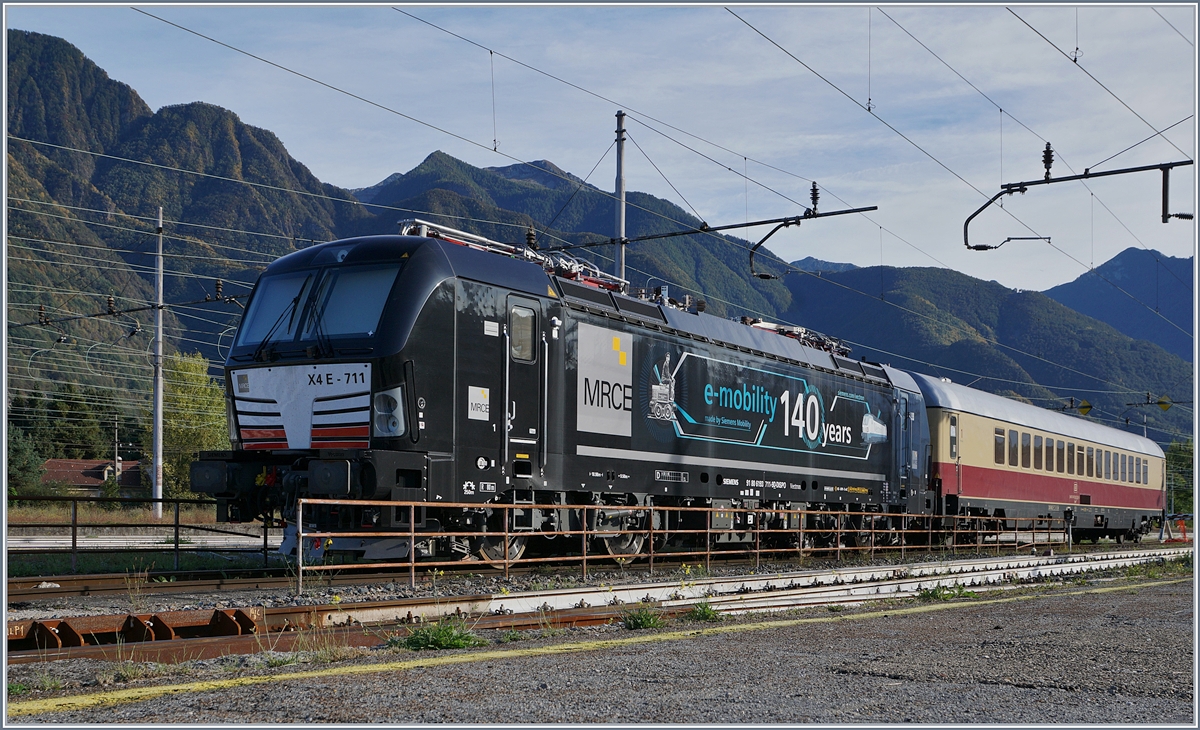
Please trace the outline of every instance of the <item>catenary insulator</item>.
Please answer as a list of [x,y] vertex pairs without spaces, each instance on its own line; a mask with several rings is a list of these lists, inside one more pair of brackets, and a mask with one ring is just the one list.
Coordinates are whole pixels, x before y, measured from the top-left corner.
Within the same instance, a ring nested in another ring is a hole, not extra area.
[[217,299],[221,299],[223,295],[223,281],[219,278],[215,283],[215,291]]
[[819,198],[819,194],[817,185],[814,180],[811,187],[810,196],[812,204],[812,212],[815,213],[817,212],[817,206]]
[[1043,154],[1043,164],[1046,171],[1045,174],[1045,179],[1050,180],[1050,172],[1053,162],[1054,153],[1050,143],[1047,142]]
[[527,247],[534,251],[538,250],[536,239],[536,234],[534,229],[531,225],[526,232],[526,243]]
[[107,298],[107,312],[109,315],[113,315],[116,313],[115,302],[114,298],[111,294]]

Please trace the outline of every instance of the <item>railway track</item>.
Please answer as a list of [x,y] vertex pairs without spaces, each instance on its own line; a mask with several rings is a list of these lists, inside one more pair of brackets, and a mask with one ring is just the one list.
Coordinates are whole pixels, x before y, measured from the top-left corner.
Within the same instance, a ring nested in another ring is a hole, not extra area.
[[[286,568],[243,569],[175,572],[159,571],[10,578],[7,582],[8,602],[102,595],[123,595],[135,589],[141,596],[178,593],[282,589],[293,587],[296,582],[294,570]],[[362,567],[347,565],[345,573],[325,571],[318,577],[310,577],[305,582],[315,586],[336,587],[407,581],[408,576],[395,572],[369,571],[369,566]],[[493,568],[484,562],[470,561],[440,569],[449,576],[458,573],[488,573]],[[753,566],[756,562],[741,555],[722,556],[714,552],[713,563],[724,567]],[[672,559],[669,553],[655,558],[655,569],[669,571],[694,559]],[[510,575],[521,575],[546,571],[545,567],[517,565],[509,568]],[[650,572],[645,561],[621,566],[625,572]],[[1100,554],[1109,547],[1074,547],[1074,554]],[[428,581],[428,576],[417,572],[417,581]],[[1146,545],[1128,550],[1154,549]]]
[[469,619],[474,629],[536,629],[600,624],[619,619],[630,605],[650,606],[668,615],[683,613],[700,601],[723,613],[774,611],[813,605],[852,605],[871,600],[917,596],[921,591],[966,586],[978,591],[1010,587],[1021,582],[1117,568],[1192,555],[1189,546],[1072,555],[1009,557],[755,575],[579,588],[523,593],[411,599],[335,605],[172,612],[149,615],[101,616],[9,622],[8,627],[9,664],[79,658],[165,662],[209,658],[228,654],[302,650],[330,641],[352,646],[376,646],[413,625],[453,615]]

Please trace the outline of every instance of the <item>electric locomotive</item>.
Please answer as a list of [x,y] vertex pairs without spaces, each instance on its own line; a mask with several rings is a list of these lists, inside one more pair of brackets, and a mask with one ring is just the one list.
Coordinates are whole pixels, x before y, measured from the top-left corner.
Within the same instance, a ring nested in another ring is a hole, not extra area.
[[[840,341],[803,328],[707,315],[703,302],[629,290],[627,283],[569,256],[501,243],[420,221],[405,221],[400,235],[353,238],[314,246],[273,261],[257,282],[225,364],[230,451],[202,453],[191,469],[192,489],[218,498],[218,520],[271,519],[277,512],[287,526],[281,552],[318,558],[327,552],[365,559],[405,559],[411,554],[516,559],[539,533],[580,529],[585,516],[602,549],[615,556],[641,552],[647,526],[666,539],[657,549],[685,543],[709,516],[721,542],[754,541],[755,514],[772,530],[801,528],[794,510],[810,510],[803,528],[806,544],[893,542],[987,517],[993,529],[1012,518],[1084,516],[1084,536],[1139,535],[1161,504],[1162,451],[1148,440],[932,378],[852,358]],[[345,504],[305,508],[305,531],[379,533],[296,545],[296,499],[303,497],[338,498]],[[1004,460],[984,464],[987,427],[1005,439]],[[721,512],[655,511],[652,527],[634,506],[709,506]],[[353,505],[354,499],[421,503],[411,510]],[[517,505],[504,525],[497,503]],[[445,533],[482,533],[467,539]]]
[[[327,550],[373,559],[438,554],[519,556],[529,535],[552,529],[578,529],[582,505],[659,505],[728,507],[731,529],[753,515],[737,509],[822,507],[855,514],[852,527],[865,529],[878,512],[930,515],[937,508],[928,477],[929,436],[922,393],[911,375],[890,367],[852,360],[840,342],[803,328],[716,318],[690,297],[628,296],[626,283],[583,262],[416,221],[402,224],[406,235],[362,237],[318,245],[281,257],[260,276],[225,364],[231,450],[203,453],[191,470],[192,490],[216,496],[220,520],[268,518],[277,511],[287,523],[283,552],[295,552],[295,499],[303,496],[423,502],[410,527],[407,510],[344,506],[306,509],[306,530],[379,530],[380,538],[340,538],[303,548],[315,557]],[[638,528],[639,512],[588,510],[605,550],[617,555],[641,551],[643,537],[622,532]],[[527,505],[513,513],[512,540],[444,538],[439,532],[504,530],[487,504],[499,501]],[[690,513],[657,513],[661,530],[686,529]],[[753,540],[747,526],[723,535],[723,540]],[[479,509],[438,508],[438,502],[479,503]],[[820,540],[823,519],[813,518],[809,533]]]

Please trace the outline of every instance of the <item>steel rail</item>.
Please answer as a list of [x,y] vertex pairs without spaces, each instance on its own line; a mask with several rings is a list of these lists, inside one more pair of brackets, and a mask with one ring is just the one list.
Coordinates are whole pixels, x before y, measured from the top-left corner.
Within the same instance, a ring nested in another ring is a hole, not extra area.
[[200,658],[230,653],[296,649],[298,632],[314,632],[352,646],[377,645],[405,627],[452,615],[471,618],[474,628],[526,628],[603,623],[618,618],[626,605],[644,605],[675,615],[702,601],[725,613],[780,610],[820,604],[855,604],[880,598],[913,596],[938,587],[968,586],[986,590],[1025,581],[1119,568],[1193,554],[1191,547],[1178,547],[1084,555],[989,558],[892,566],[741,576],[584,588],[505,595],[422,598],[343,605],[234,609],[9,622],[9,664],[85,657],[105,659]]

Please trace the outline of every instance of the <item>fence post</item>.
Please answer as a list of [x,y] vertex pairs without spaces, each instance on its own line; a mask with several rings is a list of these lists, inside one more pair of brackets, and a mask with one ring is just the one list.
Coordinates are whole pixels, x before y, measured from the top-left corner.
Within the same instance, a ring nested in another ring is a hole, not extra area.
[[[509,554],[510,548],[509,537],[509,521],[512,517],[512,513],[505,507],[502,512],[504,520],[504,570],[505,580],[509,579]],[[514,505],[515,503],[515,492],[514,494]]]
[[263,548],[264,568],[269,568],[269,543],[268,539],[270,523],[272,518],[271,514],[264,515],[263,524]]
[[755,570],[759,570],[761,562],[761,524],[762,515],[756,510],[751,512],[755,519]]
[[416,547],[415,542],[415,505],[409,504],[410,544],[410,558],[409,562],[410,582],[410,588],[415,590],[415,551]]
[[297,545],[296,549],[297,557],[297,594],[302,596],[303,592],[304,545],[303,499],[298,499],[296,516],[297,522]]
[[71,512],[72,518],[71,529],[71,542],[72,546],[71,557],[71,567],[72,573],[77,573],[77,549],[78,527],[78,499],[72,499],[71,504]]
[[706,539],[706,552],[705,556],[706,560],[705,566],[706,574],[711,576],[711,550],[712,524],[714,512],[710,510],[707,514],[706,527],[705,533]]
[[174,502],[174,570],[179,572],[180,552],[180,504],[178,498]]
[[587,516],[589,507],[585,505],[582,509],[582,559],[581,563],[582,569],[582,581],[587,582],[587,560],[588,554],[587,550],[588,544],[588,540],[587,527],[588,523]]
[[649,574],[653,576],[654,568],[654,509],[651,503],[648,519],[649,529]]

